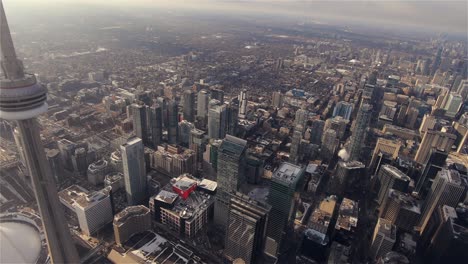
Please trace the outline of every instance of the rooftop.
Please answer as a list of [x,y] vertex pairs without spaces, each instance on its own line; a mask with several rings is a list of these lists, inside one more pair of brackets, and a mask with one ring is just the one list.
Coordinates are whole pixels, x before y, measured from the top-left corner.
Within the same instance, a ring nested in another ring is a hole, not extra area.
[[399,201],[400,201],[402,207],[406,208],[406,209],[417,213],[421,213],[421,204],[413,197],[406,193],[404,193],[394,189],[390,189],[388,193],[388,197],[390,198],[390,197]]
[[358,218],[358,210],[359,212],[358,202],[345,198],[344,198],[341,204],[339,209],[338,218],[336,223],[335,228],[339,230],[342,229],[348,230],[348,232],[352,228],[357,226]]
[[66,205],[67,207],[72,208],[77,199],[78,199],[85,196],[90,192],[88,190],[78,185],[72,185],[67,188],[59,192],[58,194],[60,201]]
[[173,204],[178,197],[178,194],[171,192],[163,190],[161,190],[154,198],[159,201],[169,204]]
[[304,172],[304,168],[298,165],[286,162],[283,162],[279,167],[273,174],[272,179],[278,181],[283,182],[288,184],[288,185],[298,180],[299,176],[300,178]]
[[232,155],[240,156],[244,151],[246,147],[247,143],[247,141],[230,135],[226,135],[226,137],[222,142],[219,149],[220,152],[227,152],[231,154]]
[[114,216],[114,225],[121,225],[125,223],[129,218],[138,216],[142,216],[150,213],[150,210],[146,207],[142,205],[137,205],[139,206],[129,206]]
[[379,233],[381,233],[390,238],[391,239],[395,240],[396,236],[396,226],[392,224],[390,220],[379,218],[377,225],[378,227]]
[[392,175],[404,180],[410,181],[411,180],[410,177],[405,174],[395,167],[387,164],[386,164],[382,166],[383,169],[391,173]]
[[217,182],[206,179],[204,179],[200,181],[198,185],[199,187],[205,189],[209,191],[215,191],[217,187]]

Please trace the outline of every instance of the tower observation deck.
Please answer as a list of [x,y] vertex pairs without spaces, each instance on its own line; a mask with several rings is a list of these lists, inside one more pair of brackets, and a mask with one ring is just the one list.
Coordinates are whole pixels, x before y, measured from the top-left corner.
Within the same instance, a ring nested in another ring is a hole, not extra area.
[[53,263],[79,263],[79,258],[68,228],[63,211],[58,198],[55,182],[46,158],[43,146],[41,142],[37,121],[35,117],[47,111],[47,92],[45,87],[37,82],[34,75],[25,73],[22,62],[17,58],[7,21],[2,1],[0,1],[0,48],[1,54],[0,61],[2,72],[0,79],[0,118],[8,120],[16,121],[18,130],[20,134],[20,140],[24,149],[26,166],[30,174],[34,191],[45,233],[50,256]]

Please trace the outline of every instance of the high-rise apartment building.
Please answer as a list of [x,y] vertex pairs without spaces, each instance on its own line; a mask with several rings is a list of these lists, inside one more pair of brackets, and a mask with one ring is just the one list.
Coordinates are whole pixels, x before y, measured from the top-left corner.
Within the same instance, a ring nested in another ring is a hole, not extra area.
[[311,128],[310,138],[309,140],[311,144],[313,144],[320,145],[322,141],[322,137],[324,132],[325,121],[321,120],[313,120],[311,126],[310,130]]
[[240,193],[237,193],[231,197],[229,208],[228,224],[226,232],[225,246],[224,255],[229,262],[239,258],[243,260],[245,264],[256,263],[261,255],[264,247],[266,227],[268,219],[269,205],[259,203]]
[[282,251],[283,243],[285,236],[292,224],[295,214],[298,196],[298,190],[301,185],[305,170],[303,167],[286,162],[283,162],[274,172],[272,176],[268,201],[272,206],[270,212],[269,221],[267,229],[267,237],[265,245],[265,253],[275,257]]
[[295,127],[299,125],[301,125],[304,129],[306,126],[306,121],[307,121],[309,116],[309,112],[307,110],[303,109],[298,109],[295,114],[294,125]]
[[282,91],[275,91],[277,92],[273,92],[272,97],[272,106],[276,108],[281,108],[283,104],[283,96],[281,92]]
[[202,120],[206,119],[208,112],[209,97],[209,93],[205,90],[202,90],[198,92],[197,99],[197,111],[196,116],[199,118],[204,119]]
[[423,117],[423,119],[420,126],[419,131],[422,137],[423,135],[424,137],[425,132],[429,130],[433,130],[437,122],[437,120],[435,116],[429,114],[425,114]]
[[324,130],[331,129],[335,130],[337,133],[337,138],[339,139],[343,139],[344,136],[346,131],[347,126],[349,122],[348,120],[340,116],[335,116],[337,117],[327,119],[325,122]]
[[430,131],[426,131],[420,144],[417,152],[415,157],[415,161],[420,164],[426,164],[430,156],[432,148],[436,148],[447,153],[450,151],[456,139],[456,136],[450,133],[428,130]]
[[362,104],[358,111],[357,117],[354,123],[354,127],[350,141],[348,147],[348,152],[350,156],[350,160],[360,160],[360,154],[362,146],[365,145],[366,135],[367,137],[367,131],[371,117],[372,113],[372,106],[368,104]]
[[183,121],[179,122],[179,143],[182,145],[187,147],[189,145],[190,137],[191,130],[195,128],[194,124],[185,120],[181,120]]
[[44,86],[37,83],[35,75],[24,72],[23,64],[17,58],[2,2],[0,2],[0,47],[1,53],[0,62],[3,73],[0,80],[0,115],[2,119],[16,121],[19,136],[21,140],[25,161],[32,183],[43,226],[51,261],[53,263],[79,263],[79,257],[69,232],[67,223],[60,205],[54,178],[45,155],[36,118],[35,117],[47,111],[47,91]]
[[353,110],[353,104],[348,102],[341,101],[337,103],[333,111],[333,117],[340,116],[347,120],[350,120]]
[[120,148],[122,155],[122,159],[124,176],[125,188],[127,196],[127,203],[130,205],[137,205],[144,202],[146,197],[147,189],[146,191],[147,186],[146,171],[145,165],[144,148],[143,143],[141,139],[137,137],[133,137],[123,144]]
[[322,141],[321,152],[320,156],[321,155],[322,159],[329,161],[334,155],[338,147],[339,143],[339,139],[337,138],[337,134],[335,130],[331,129],[327,129],[329,130],[324,131]]
[[446,116],[450,118],[454,118],[460,109],[463,103],[463,99],[461,95],[455,93],[451,93],[447,95],[448,97],[444,107],[445,111],[446,109],[445,116]]
[[239,118],[244,118],[246,117],[247,109],[247,90],[245,89],[243,89],[240,94],[238,98],[239,102]]

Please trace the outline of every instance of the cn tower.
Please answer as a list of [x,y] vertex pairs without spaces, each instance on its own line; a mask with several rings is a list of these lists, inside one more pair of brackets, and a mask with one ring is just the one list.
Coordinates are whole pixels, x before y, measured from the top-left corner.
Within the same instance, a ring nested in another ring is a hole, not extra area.
[[2,75],[0,79],[0,118],[8,120],[16,121],[25,155],[26,165],[30,174],[44,229],[52,263],[79,263],[79,257],[72,240],[62,208],[59,202],[56,186],[44,152],[36,119],[35,117],[47,111],[48,107],[46,102],[47,96],[45,87],[37,83],[35,76],[24,72],[22,62],[17,59],[11,36],[4,11],[3,2],[0,1],[0,42]]

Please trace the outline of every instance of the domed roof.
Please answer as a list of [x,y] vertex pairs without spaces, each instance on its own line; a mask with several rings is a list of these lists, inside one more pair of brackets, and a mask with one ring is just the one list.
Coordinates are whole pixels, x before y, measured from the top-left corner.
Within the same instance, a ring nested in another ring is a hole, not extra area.
[[39,232],[33,227],[25,223],[13,222],[0,222],[0,263],[35,263],[39,256],[41,251],[41,238]]

